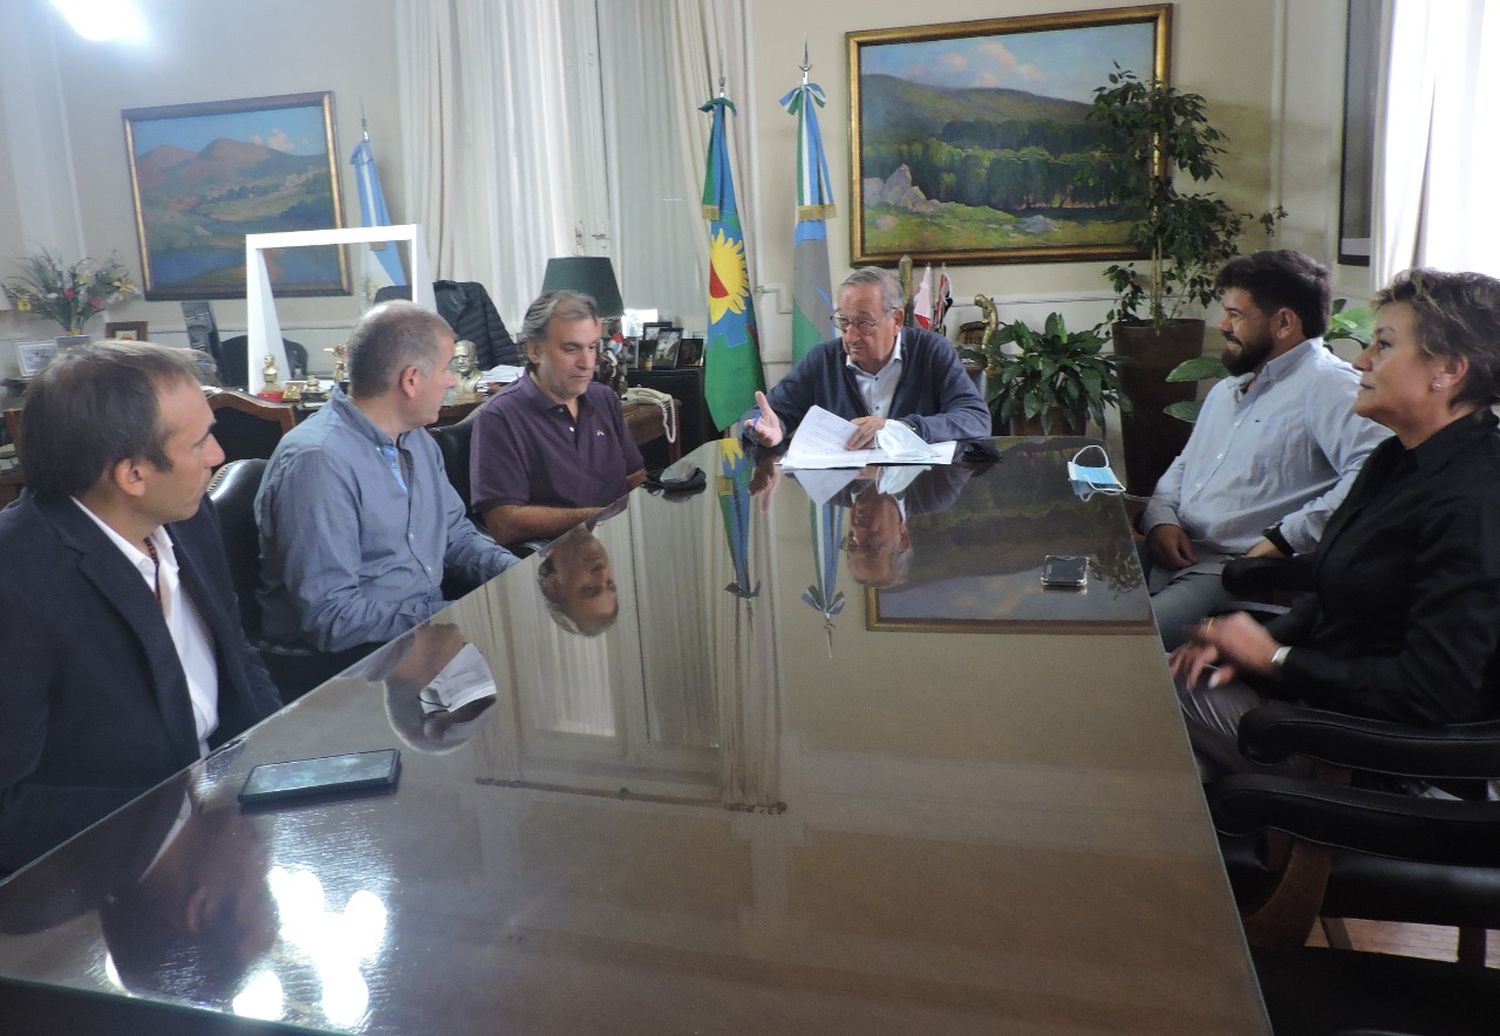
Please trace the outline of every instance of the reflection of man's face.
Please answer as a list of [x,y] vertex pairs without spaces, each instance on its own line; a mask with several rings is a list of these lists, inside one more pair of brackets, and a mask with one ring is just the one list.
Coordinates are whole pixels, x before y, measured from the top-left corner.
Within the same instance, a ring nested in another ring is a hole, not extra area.
[[269,852],[255,820],[231,806],[193,813],[138,883],[100,910],[105,939],[123,979],[130,985],[167,992],[180,981],[226,996],[251,964],[273,946],[277,930],[277,917],[267,878]]
[[895,496],[880,494],[875,485],[867,485],[855,498],[849,514],[850,527],[845,542],[848,558],[848,569],[851,577],[861,584],[878,588],[894,586],[904,582],[910,565],[910,536]]
[[547,569],[542,576],[542,589],[549,602],[570,619],[582,633],[590,635],[606,630],[618,617],[619,599],[607,551],[597,537],[581,526],[555,541],[547,556]]

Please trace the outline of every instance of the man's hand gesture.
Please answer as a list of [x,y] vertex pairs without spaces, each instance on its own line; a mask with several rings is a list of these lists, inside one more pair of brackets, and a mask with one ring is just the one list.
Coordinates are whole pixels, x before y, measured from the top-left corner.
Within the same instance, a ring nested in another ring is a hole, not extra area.
[[784,437],[784,431],[778,416],[770,406],[763,391],[756,391],[755,396],[756,404],[760,411],[759,416],[750,422],[747,427],[753,439],[762,446],[770,448],[779,445]]

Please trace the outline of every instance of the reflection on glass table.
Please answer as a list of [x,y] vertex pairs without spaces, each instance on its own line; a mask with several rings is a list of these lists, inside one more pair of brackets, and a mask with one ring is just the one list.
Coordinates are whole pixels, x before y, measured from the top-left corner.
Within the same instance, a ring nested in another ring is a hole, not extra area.
[[[1077,440],[999,440],[999,462],[919,473],[847,472],[838,486],[759,467],[733,443],[707,445],[688,458],[712,483],[694,494],[632,493],[615,513],[510,570],[0,887],[0,993],[66,994],[111,1012],[138,1009],[141,994],[189,1017],[194,1035],[233,1018],[266,1018],[320,1032],[486,1034],[498,1031],[1139,1032],[1266,1033],[1267,1025],[1138,571],[1127,558],[1130,534],[1118,499],[1073,497],[1064,468]],[[257,763],[400,746],[402,779],[391,794],[290,803],[247,817],[224,805]],[[202,848],[183,871],[164,853],[148,926],[171,946],[169,967],[140,966],[100,918],[105,898],[128,899],[188,804],[179,849]],[[1090,556],[1089,587],[1040,617],[1040,566],[1046,553]],[[880,565],[862,569],[847,548],[906,549],[905,578],[851,595]],[[598,601],[613,582],[612,622],[597,623],[568,603],[573,578]],[[182,934],[212,934],[212,948],[184,946]],[[900,629],[884,629],[884,612],[901,607]]]

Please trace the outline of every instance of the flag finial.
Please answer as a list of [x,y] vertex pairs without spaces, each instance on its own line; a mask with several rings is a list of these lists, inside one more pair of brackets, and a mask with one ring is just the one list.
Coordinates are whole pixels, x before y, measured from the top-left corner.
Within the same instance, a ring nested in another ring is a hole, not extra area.
[[809,54],[808,41],[804,34],[803,57],[800,67],[802,74],[802,84],[807,86],[811,64]]
[[367,122],[363,99],[361,97],[360,104],[360,119],[361,123],[362,139],[367,143],[370,139],[367,128]]

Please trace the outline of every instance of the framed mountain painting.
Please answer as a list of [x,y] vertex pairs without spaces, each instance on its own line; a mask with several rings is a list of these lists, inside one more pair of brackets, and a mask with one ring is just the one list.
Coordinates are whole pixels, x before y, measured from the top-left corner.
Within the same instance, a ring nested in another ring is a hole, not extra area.
[[[223,299],[245,297],[245,234],[343,228],[331,92],[312,93],[124,110],[123,117],[145,298],[155,300]],[[347,255],[340,245],[269,252],[266,256],[275,295],[346,295],[351,291]]]

